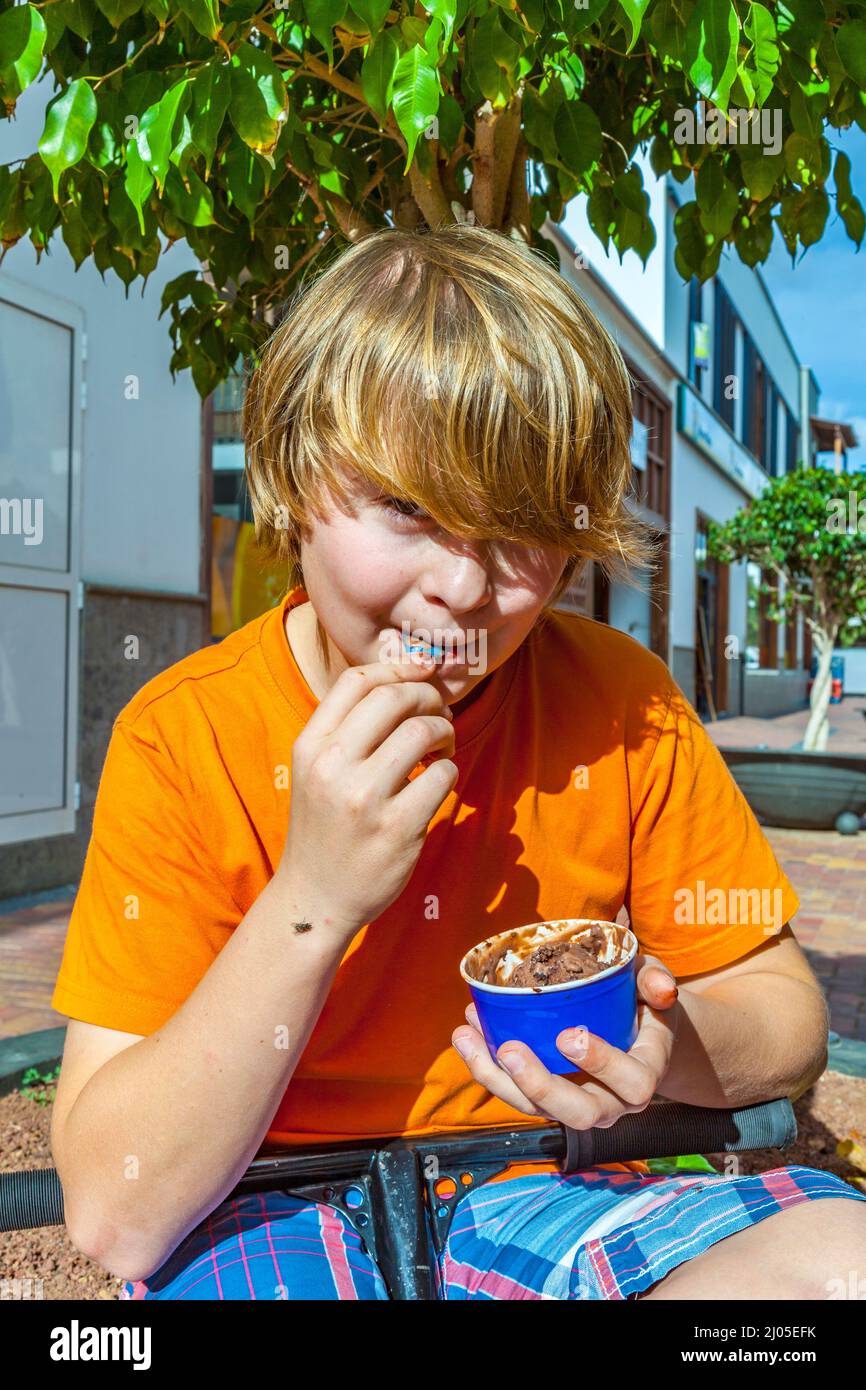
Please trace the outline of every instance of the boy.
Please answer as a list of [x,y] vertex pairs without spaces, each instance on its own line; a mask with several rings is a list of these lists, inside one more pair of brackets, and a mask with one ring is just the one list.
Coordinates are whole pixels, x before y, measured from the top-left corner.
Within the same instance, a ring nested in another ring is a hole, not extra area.
[[[334,1208],[276,1193],[223,1201],[261,1147],[548,1120],[603,1127],[658,1096],[722,1108],[805,1091],[826,1066],[827,1013],[820,989],[787,924],[799,902],[714,747],[662,662],[620,631],[550,608],[585,556],[611,571],[647,562],[648,545],[623,499],[630,477],[631,387],[618,350],[561,277],[536,252],[488,230],[456,226],[424,235],[389,229],[354,244],[291,304],[250,384],[245,404],[248,480],[259,536],[288,564],[292,587],[280,607],[152,680],[118,716],[101,781],[92,838],[53,1001],[71,1019],[51,1135],[73,1241],[143,1298],[386,1298],[383,1280],[357,1235]],[[440,1272],[443,1298],[824,1298],[829,1278],[855,1267],[866,1236],[864,1200],[839,1178],[797,1165],[752,1177],[661,1177],[639,1163],[601,1166],[564,1181],[542,1165],[524,1165],[462,1199]],[[577,1076],[553,1076],[518,1042],[489,1057],[456,967],[467,949],[495,931],[552,917],[614,918],[624,907],[639,938],[640,1036],[627,1055],[593,1037],[558,1039]],[[711,915],[689,926],[676,911],[684,892],[708,889],[775,902],[771,921]]]

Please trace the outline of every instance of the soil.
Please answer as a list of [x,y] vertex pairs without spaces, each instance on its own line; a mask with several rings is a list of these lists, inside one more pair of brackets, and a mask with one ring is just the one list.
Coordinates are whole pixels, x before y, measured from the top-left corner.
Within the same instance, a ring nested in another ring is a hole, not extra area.
[[[866,1171],[836,1152],[837,1143],[858,1135],[866,1139],[866,1079],[828,1072],[794,1106],[798,1127],[797,1141],[786,1151],[762,1150],[738,1155],[740,1174],[750,1174],[797,1163],[837,1174],[866,1192]],[[61,1226],[0,1234],[0,1300],[28,1296],[26,1285],[11,1287],[2,1282],[10,1279],[42,1281],[41,1290],[34,1282],[30,1296],[53,1300],[117,1299],[124,1281],[110,1274],[75,1249]],[[42,1104],[15,1091],[0,1099],[0,1171],[54,1166],[49,1145],[51,1101]],[[724,1171],[724,1155],[706,1155],[720,1171]],[[866,1163],[862,1146],[858,1155]]]

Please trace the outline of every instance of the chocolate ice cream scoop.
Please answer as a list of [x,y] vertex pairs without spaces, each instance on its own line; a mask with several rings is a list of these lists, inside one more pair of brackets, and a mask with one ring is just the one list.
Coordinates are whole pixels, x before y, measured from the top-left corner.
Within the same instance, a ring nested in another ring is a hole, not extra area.
[[512,974],[509,983],[515,987],[543,987],[593,975],[608,967],[576,941],[539,946]]
[[471,977],[484,984],[536,990],[594,976],[625,959],[629,953],[625,929],[616,924],[595,922],[581,923],[578,930],[562,922],[549,922],[516,929],[480,945],[467,958],[467,968]]

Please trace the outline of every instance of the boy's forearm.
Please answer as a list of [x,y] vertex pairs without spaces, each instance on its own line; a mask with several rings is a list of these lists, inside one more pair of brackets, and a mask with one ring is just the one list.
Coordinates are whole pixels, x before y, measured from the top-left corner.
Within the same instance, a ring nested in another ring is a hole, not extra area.
[[[320,1013],[346,946],[324,929],[309,905],[305,911],[294,892],[271,880],[188,999],[160,1030],[113,1057],[87,1083],[68,1114],[55,1155],[66,1198],[67,1219],[73,1238],[100,1264],[126,1279],[146,1278],[234,1187],[258,1149]],[[299,917],[314,917],[314,929],[296,934],[291,922]]]
[[828,1015],[823,996],[805,982],[769,972],[757,972],[717,984],[701,993],[680,985],[678,1007],[680,1011],[671,1063],[657,1093],[667,1099],[705,1107],[734,1108],[784,1096],[796,1099],[824,1072],[827,1062]]

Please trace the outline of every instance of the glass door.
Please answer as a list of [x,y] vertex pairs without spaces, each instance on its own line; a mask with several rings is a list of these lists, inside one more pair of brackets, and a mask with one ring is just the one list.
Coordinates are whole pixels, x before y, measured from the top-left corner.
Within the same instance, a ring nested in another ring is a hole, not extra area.
[[74,830],[76,799],[78,660],[78,566],[82,316],[75,306],[0,275],[0,843],[9,844]]

